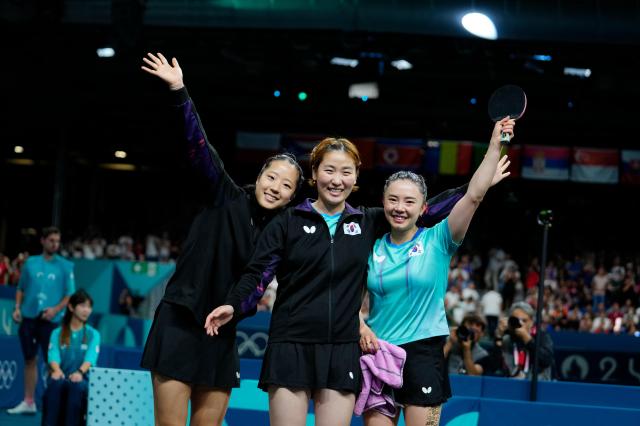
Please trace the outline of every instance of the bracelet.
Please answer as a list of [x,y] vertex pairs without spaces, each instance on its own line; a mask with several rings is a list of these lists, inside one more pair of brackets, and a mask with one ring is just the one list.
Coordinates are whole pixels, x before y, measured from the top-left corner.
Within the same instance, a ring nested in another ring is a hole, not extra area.
[[80,368],[75,371],[80,374],[84,377],[86,373],[82,372],[82,371]]

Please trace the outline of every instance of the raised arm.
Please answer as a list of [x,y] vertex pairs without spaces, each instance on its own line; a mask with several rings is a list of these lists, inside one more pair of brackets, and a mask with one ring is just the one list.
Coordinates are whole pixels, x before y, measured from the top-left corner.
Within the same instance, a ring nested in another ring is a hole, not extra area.
[[[516,121],[506,118],[495,124],[488,149],[482,162],[474,174],[464,195],[455,205],[451,211],[448,221],[450,233],[454,241],[458,242],[463,240],[474,214],[494,180],[494,176],[501,168],[501,164],[508,168],[508,159],[504,158],[501,163],[500,155],[501,143],[500,141],[501,133],[508,133],[512,135],[515,122]],[[510,173],[506,172],[505,176]]]
[[224,165],[217,152],[209,141],[193,101],[189,95],[183,81],[183,73],[176,58],[172,58],[171,63],[160,53],[156,55],[149,53],[143,60],[146,65],[141,66],[142,70],[163,80],[168,86],[171,91],[172,103],[183,129],[183,136],[187,149],[189,160],[195,170],[206,178],[212,191],[223,191],[227,189],[233,192],[240,191],[237,186],[225,171]]
[[[421,217],[422,225],[426,227],[432,227],[449,215],[453,208],[457,203],[464,196],[470,184],[465,184],[459,187],[447,190],[427,200],[428,208]],[[491,184],[493,186],[500,182],[511,173],[505,171],[509,164],[505,156],[500,162],[495,170]]]
[[205,324],[205,328],[210,335],[217,335],[219,327],[227,323],[234,317],[240,316],[254,309],[275,276],[277,268],[282,259],[286,234],[287,220],[289,213],[285,211],[272,220],[266,227],[259,238],[252,258],[238,282],[231,290],[226,299],[225,304],[213,310],[207,317]]

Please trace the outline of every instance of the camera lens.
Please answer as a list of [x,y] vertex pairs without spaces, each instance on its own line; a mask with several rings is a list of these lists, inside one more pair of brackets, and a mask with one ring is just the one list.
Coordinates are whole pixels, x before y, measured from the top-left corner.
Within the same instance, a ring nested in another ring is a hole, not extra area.
[[522,326],[521,322],[519,318],[514,316],[510,316],[508,320],[508,324],[509,328],[514,329],[520,328]]

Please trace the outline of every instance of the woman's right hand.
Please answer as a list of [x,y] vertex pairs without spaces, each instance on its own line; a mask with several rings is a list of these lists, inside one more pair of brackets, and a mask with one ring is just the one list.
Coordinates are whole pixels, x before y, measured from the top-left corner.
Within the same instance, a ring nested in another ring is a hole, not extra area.
[[176,58],[172,58],[171,65],[168,61],[161,53],[157,53],[157,56],[148,52],[147,57],[143,57],[143,60],[148,66],[141,66],[142,70],[150,74],[158,77],[164,81],[169,85],[170,90],[177,90],[184,87],[183,78],[183,74]]
[[206,318],[204,327],[208,335],[213,336],[219,334],[219,328],[230,321],[233,317],[234,309],[231,305],[223,305],[214,309]]
[[53,380],[59,380],[64,378],[65,377],[63,372],[60,370],[56,370],[51,372],[51,375],[50,375]]

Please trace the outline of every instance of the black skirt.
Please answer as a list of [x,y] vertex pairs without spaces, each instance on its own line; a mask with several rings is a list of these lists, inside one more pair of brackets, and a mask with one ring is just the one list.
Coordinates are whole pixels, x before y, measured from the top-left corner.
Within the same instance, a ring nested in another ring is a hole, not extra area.
[[190,310],[183,306],[163,301],[157,308],[152,326],[145,345],[141,363],[142,367],[163,376],[196,386],[201,386],[209,388],[224,389],[239,387],[240,382],[239,359],[234,332],[223,336],[207,336],[203,325],[198,324]]
[[357,342],[335,344],[325,343],[321,344],[280,342],[268,344],[264,357],[259,385],[262,390],[268,391],[269,386],[285,387],[292,389],[306,389],[312,392],[321,389],[329,389],[356,394],[360,392],[361,374],[359,362],[361,351]]
[[443,350],[447,336],[438,336],[404,344],[399,346],[406,351],[406,361],[403,373],[403,388],[393,390],[394,398],[396,402],[402,405],[427,406],[437,406],[443,404],[451,395],[451,391],[448,372]]

